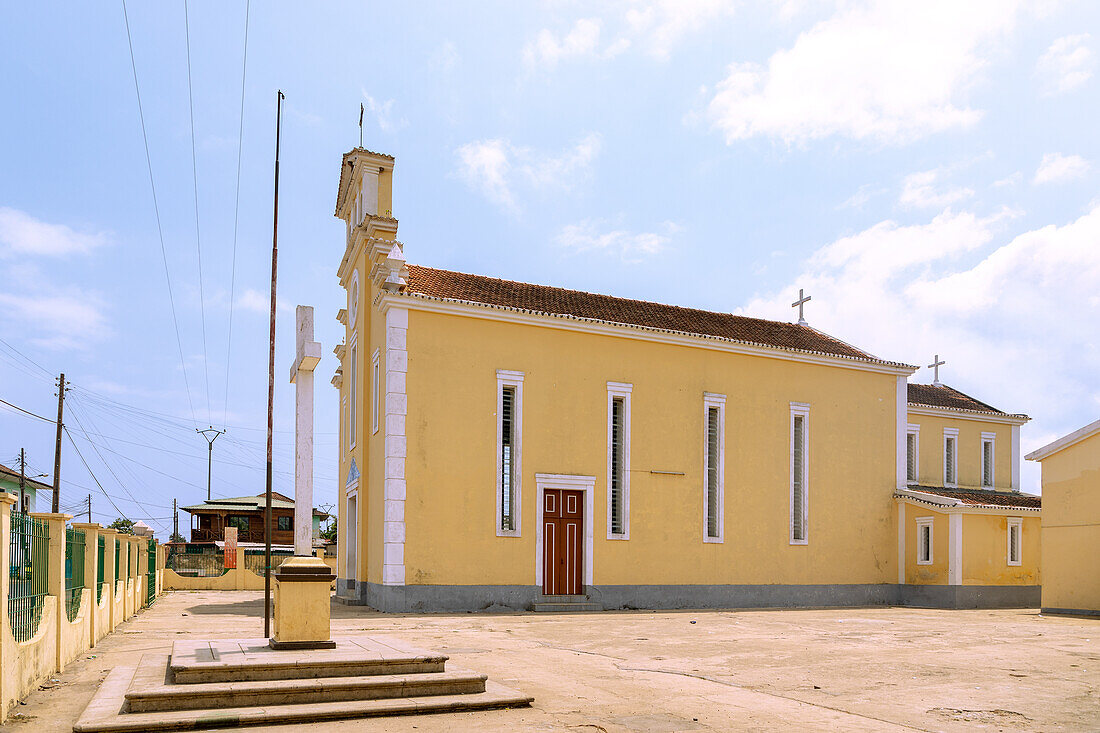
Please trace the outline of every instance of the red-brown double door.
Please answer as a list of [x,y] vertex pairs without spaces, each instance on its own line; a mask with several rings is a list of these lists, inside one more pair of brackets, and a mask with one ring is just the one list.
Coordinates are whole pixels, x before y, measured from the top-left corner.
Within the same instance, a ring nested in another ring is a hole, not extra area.
[[547,595],[579,595],[583,593],[583,492],[579,491],[556,489],[546,489],[543,496],[543,593]]

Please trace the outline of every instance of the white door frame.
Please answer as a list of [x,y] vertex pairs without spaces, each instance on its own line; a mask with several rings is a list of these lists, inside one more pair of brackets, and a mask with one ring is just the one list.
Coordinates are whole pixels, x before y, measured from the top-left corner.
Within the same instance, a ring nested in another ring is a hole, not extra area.
[[544,492],[548,489],[554,490],[559,489],[579,491],[584,492],[584,551],[583,584],[586,588],[593,583],[594,507],[594,494],[595,476],[536,473],[536,537],[535,582],[541,594],[543,583],[543,564],[544,558],[543,525]]
[[347,508],[347,515],[345,545],[345,572],[347,580],[358,581],[358,538],[359,534],[358,527],[358,491],[348,493],[346,498]]

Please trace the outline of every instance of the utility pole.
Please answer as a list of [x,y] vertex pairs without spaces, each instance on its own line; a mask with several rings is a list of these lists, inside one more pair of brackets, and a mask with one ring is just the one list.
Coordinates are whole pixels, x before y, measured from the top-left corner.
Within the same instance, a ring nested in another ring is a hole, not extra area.
[[173,535],[172,540],[174,543],[175,538],[179,536],[178,529],[178,518],[177,501],[174,497],[173,502]]
[[215,439],[226,432],[223,430],[217,430],[211,426],[206,429],[200,430],[196,428],[196,432],[200,434],[207,440],[208,444],[208,501],[211,501],[211,483],[212,447]]
[[21,448],[20,453],[20,481],[19,485],[20,489],[20,509],[23,514],[27,514],[25,486],[25,450]]
[[87,497],[87,521],[89,524],[92,523],[92,495],[89,493]]
[[58,401],[58,410],[56,426],[56,436],[53,487],[52,512],[56,514],[60,512],[59,494],[60,486],[61,447],[62,443],[63,417],[63,408],[64,396],[66,391],[65,382],[65,376],[62,372],[59,379]]
[[275,347],[277,262],[277,237],[279,182],[279,163],[281,124],[281,107],[284,96],[280,89],[277,93],[277,115],[274,175],[273,234],[271,274],[269,348],[269,373],[268,396],[266,473],[265,510],[265,590],[264,613],[264,636],[270,638],[271,605],[272,478],[273,448],[273,414]]

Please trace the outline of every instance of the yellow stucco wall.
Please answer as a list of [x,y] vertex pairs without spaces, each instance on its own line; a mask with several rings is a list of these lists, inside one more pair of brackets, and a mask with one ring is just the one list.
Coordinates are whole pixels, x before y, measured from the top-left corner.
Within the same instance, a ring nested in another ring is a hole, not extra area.
[[[946,514],[929,509],[908,504],[905,508],[905,547],[906,583],[921,585],[944,585],[948,583],[949,559],[949,518]],[[932,517],[932,542],[933,546],[932,564],[926,565],[918,564],[919,539],[918,520]]]
[[4,699],[4,708],[9,709],[33,690],[56,669],[58,635],[58,615],[60,603],[56,596],[50,595],[44,598],[39,624],[34,636],[25,642],[16,642],[7,623],[0,630],[0,642],[4,645],[3,656],[3,668],[0,672],[0,692]]
[[1043,507],[1042,606],[1048,608],[1100,611],[1100,572],[1097,568],[1096,558],[1100,558],[1100,434],[1096,434],[1042,460]]
[[1040,585],[1041,529],[1039,517],[1023,517],[1021,524],[1021,565],[1008,565],[1008,525],[1009,517],[989,514],[969,514],[963,516],[962,525],[963,550],[962,579],[964,585]]
[[[535,584],[535,473],[595,475],[594,584],[896,583],[896,531],[892,497],[895,480],[896,376],[524,325],[413,311],[409,313],[408,434],[405,567],[407,584]],[[522,457],[522,538],[495,536],[496,369],[524,371]],[[607,381],[631,383],[630,540],[606,540]],[[725,543],[703,543],[703,392],[726,394]],[[790,401],[809,403],[808,546],[789,545]],[[650,470],[684,472],[683,476],[650,474]]]
[[1012,467],[1012,425],[975,420],[917,414],[910,412],[907,423],[920,426],[918,484],[941,487],[944,483],[944,428],[955,428],[959,430],[957,449],[957,485],[961,487],[981,488],[982,432],[995,433],[994,464],[994,488],[1006,490],[1011,489]]

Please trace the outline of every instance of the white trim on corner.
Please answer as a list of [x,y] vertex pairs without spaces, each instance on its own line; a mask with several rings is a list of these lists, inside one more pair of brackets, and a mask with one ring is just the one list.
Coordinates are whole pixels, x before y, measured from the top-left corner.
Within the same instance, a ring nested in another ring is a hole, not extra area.
[[584,539],[584,556],[583,583],[586,587],[593,585],[594,513],[594,496],[595,476],[536,473],[536,513],[535,584],[541,593],[543,582],[543,559],[544,555],[543,536],[543,522],[544,490],[552,489],[581,490],[585,495]]
[[[957,487],[959,478],[958,473],[959,437],[959,428],[945,427],[943,431],[942,453],[943,477],[943,487]],[[954,439],[952,474],[953,481],[948,481],[948,468],[947,443],[949,439]]]
[[[726,440],[725,425],[725,413],[726,395],[703,392],[703,428],[702,432],[703,452],[702,474],[703,478],[702,507],[703,520],[702,533],[704,543],[724,543],[724,512],[725,444]],[[709,424],[709,411],[713,408],[718,409],[718,435],[716,520],[717,536],[711,537],[708,533],[708,460],[709,442],[708,438]]]
[[[497,537],[521,537],[522,507],[522,446],[523,394],[524,372],[498,369],[496,375],[496,476],[495,482],[496,504],[496,513],[494,519],[495,532]],[[501,417],[503,406],[503,389],[510,386],[515,389],[513,424],[513,474],[515,483],[513,511],[515,520],[513,530],[502,529],[501,522],[503,511],[503,459],[502,455],[503,427]]]
[[[609,382],[607,384],[607,437],[606,452],[607,456],[606,493],[607,514],[606,521],[606,540],[630,540],[630,488],[631,444],[631,405],[632,383]],[[612,532],[612,504],[611,479],[612,475],[613,403],[617,397],[623,400],[623,465],[622,488],[622,533],[616,534]]]
[[948,516],[948,543],[949,547],[948,580],[948,585],[962,585],[962,514],[956,513]]
[[1011,463],[1010,488],[1015,491],[1019,491],[1021,487],[1021,457],[1020,426],[1011,426]]
[[360,387],[359,354],[357,340],[357,333],[353,332],[348,344],[349,363],[348,418],[347,444],[349,452],[353,450],[359,442],[357,422],[359,411],[358,406],[361,392]]
[[[981,471],[980,480],[980,484],[982,488],[993,488],[996,484],[996,433],[983,431],[981,434],[980,447],[981,452],[980,459],[980,467]],[[989,472],[990,480],[988,484],[985,481],[986,474],[985,445],[987,443],[991,444]]]
[[895,458],[896,488],[906,488],[908,480],[907,475],[908,408],[907,410],[908,382],[906,376],[899,375],[896,380],[896,397],[895,414],[896,426],[895,442],[896,451]]
[[407,403],[407,368],[408,364],[407,345],[408,309],[391,308],[385,315],[386,357],[385,361],[386,379],[384,443],[385,452],[384,465],[383,559],[382,578],[384,585],[405,586],[405,570],[404,555],[406,536],[405,503],[407,494],[406,475],[407,442],[406,431]]
[[[915,520],[917,528],[917,548],[916,565],[932,565],[934,562],[934,518],[930,516],[918,517]],[[922,553],[924,546],[922,535],[924,526],[928,528],[928,554],[927,558],[922,558]]]
[[910,375],[917,371],[917,367],[871,358],[848,357],[810,351],[798,351],[748,342],[703,335],[567,315],[541,313],[468,301],[445,299],[417,293],[388,294],[379,305],[384,310],[389,302],[398,307],[476,318],[509,322],[643,340],[817,364],[897,375]]
[[[788,529],[790,545],[808,545],[808,530],[809,456],[809,423],[810,403],[792,402],[788,403],[790,408],[789,431],[789,459],[788,464],[790,473]],[[802,417],[802,483],[801,503],[802,531],[802,538],[797,540],[794,536],[794,508],[795,504],[794,489],[794,479],[796,470],[794,458],[795,417]]]
[[[1023,523],[1023,519],[1018,517],[1010,517],[1006,519],[1006,561],[1008,566],[1022,566],[1022,545],[1023,539],[1022,535]],[[1011,535],[1014,529],[1017,531],[1017,559],[1013,561],[1011,553]]]
[[378,434],[380,420],[379,418],[380,408],[380,383],[381,379],[380,358],[380,350],[376,348],[372,355],[371,364],[371,406],[372,434]]
[[905,584],[906,580],[906,561],[905,550],[906,544],[905,540],[906,526],[905,515],[905,502],[897,501],[898,509],[898,545],[897,549],[898,565],[898,584]]

